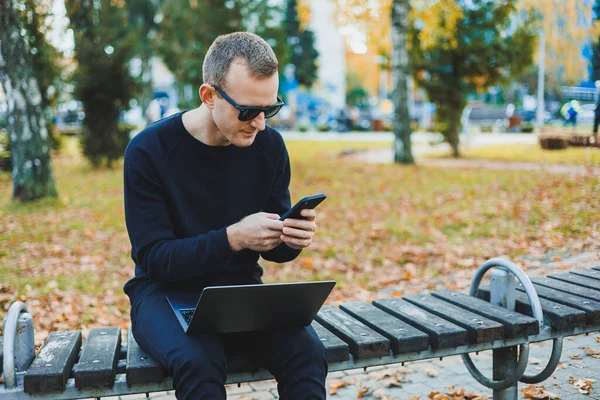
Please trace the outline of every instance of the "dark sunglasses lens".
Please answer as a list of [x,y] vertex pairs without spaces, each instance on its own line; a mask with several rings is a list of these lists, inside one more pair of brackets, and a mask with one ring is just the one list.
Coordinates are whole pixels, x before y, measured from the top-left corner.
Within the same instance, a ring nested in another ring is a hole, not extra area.
[[277,106],[272,106],[265,110],[265,118],[270,118],[274,116],[279,112],[282,107],[282,105],[275,105]]
[[252,109],[245,109],[239,113],[238,118],[241,121],[249,121],[257,117],[261,111],[260,110]]

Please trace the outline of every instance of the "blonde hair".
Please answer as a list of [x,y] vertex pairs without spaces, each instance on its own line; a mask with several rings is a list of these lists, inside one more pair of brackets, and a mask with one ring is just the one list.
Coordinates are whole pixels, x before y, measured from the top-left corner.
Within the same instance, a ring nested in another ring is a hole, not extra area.
[[214,41],[208,50],[203,63],[203,81],[208,84],[217,86],[224,89],[227,87],[226,76],[233,61],[240,60],[245,63],[251,76],[261,78],[268,78],[277,73],[278,61],[270,45],[263,39],[255,34],[247,32],[235,32],[228,34],[219,36]]

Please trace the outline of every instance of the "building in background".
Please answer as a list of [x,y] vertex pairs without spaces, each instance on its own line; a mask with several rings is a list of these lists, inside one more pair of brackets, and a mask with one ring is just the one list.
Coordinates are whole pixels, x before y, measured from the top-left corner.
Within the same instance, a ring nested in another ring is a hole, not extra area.
[[318,62],[318,80],[312,89],[313,94],[325,100],[334,112],[344,109],[346,105],[346,66],[344,40],[335,19],[336,5],[336,0],[310,0],[311,19],[307,27],[314,32],[315,38],[315,47],[319,53]]

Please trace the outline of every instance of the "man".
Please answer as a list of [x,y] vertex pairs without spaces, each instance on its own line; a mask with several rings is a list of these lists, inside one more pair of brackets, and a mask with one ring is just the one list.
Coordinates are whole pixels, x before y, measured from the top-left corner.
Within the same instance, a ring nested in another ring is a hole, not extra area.
[[269,44],[254,34],[239,32],[218,37],[208,50],[203,66],[203,85],[198,89],[202,105],[195,109],[168,117],[151,125],[133,139],[126,150],[124,166],[125,214],[135,268],[135,276],[123,287],[130,299],[133,335],[140,346],[170,371],[178,399],[225,399],[226,355],[243,352],[257,364],[269,370],[278,381],[278,390],[282,399],[324,399],[327,368],[323,345],[311,327],[256,334],[252,333],[190,336],[184,334],[165,298],[164,289],[199,292],[206,286],[261,283],[262,269],[257,263],[259,256],[277,262],[292,261],[302,250],[311,244],[316,227],[315,210],[302,210],[303,219],[278,219],[290,206],[290,167],[287,151],[280,133],[265,125],[265,119],[276,114],[282,105],[277,96],[278,88],[277,60]]

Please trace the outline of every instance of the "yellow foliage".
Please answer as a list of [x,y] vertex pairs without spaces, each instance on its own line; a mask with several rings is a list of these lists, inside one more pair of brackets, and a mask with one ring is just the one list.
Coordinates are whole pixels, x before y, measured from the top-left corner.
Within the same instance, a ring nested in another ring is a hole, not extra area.
[[[542,16],[544,29],[546,37],[546,73],[549,79],[556,79],[565,84],[575,84],[587,78],[588,60],[581,55],[581,46],[585,43],[597,39],[599,28],[595,28],[590,24],[592,9],[585,0],[563,0],[559,1],[537,0],[520,0],[519,8],[523,10],[537,10]],[[539,52],[536,52],[536,63],[539,59]]]
[[311,13],[309,1],[311,0],[298,0],[297,3],[297,10],[300,27],[301,30],[305,29],[306,25],[310,22],[311,18]]
[[453,0],[428,0],[417,3],[412,10],[412,19],[422,21],[421,39],[422,47],[426,49],[437,47],[441,44],[445,49],[457,49],[458,43],[455,37],[456,25],[463,15],[461,7]]
[[[363,54],[353,53],[348,43],[353,38],[347,37],[346,63],[348,71],[354,73],[359,77],[364,88],[372,95],[377,93],[380,83],[380,70],[382,66],[375,61],[377,56],[385,56],[389,61],[383,67],[389,70],[392,48],[390,31],[391,27],[391,0],[337,0],[337,23],[343,27],[351,26],[353,31],[357,31],[364,35],[367,51]],[[388,74],[388,87],[390,78],[392,74]]]

